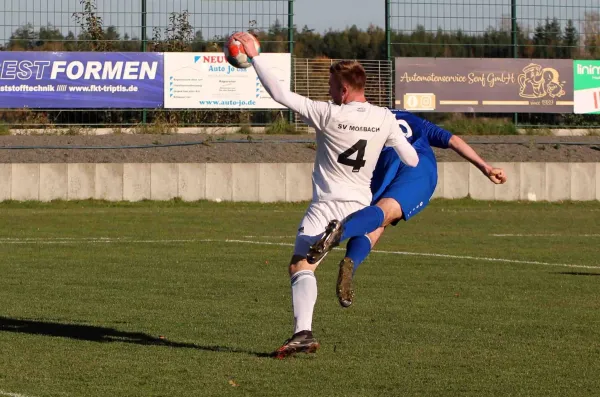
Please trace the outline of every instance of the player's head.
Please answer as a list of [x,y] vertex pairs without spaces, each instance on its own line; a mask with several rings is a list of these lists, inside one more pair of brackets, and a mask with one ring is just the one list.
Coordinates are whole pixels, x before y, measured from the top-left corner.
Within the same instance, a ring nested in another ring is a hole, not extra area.
[[329,84],[330,88],[329,92],[334,102],[338,105],[348,103],[358,96],[364,96],[364,90],[366,82],[366,73],[362,65],[356,61],[340,61],[330,66],[330,77]]

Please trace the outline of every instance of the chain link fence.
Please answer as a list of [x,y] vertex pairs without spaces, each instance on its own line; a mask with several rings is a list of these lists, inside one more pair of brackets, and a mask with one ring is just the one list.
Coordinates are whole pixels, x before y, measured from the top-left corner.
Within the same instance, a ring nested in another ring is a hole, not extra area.
[[[301,59],[295,58],[293,71],[294,91],[299,94],[315,100],[319,100],[326,101],[330,99],[329,92],[329,69],[331,65],[340,60],[320,58],[322,59]],[[385,60],[359,60],[365,69],[367,76],[366,88],[365,92],[367,100],[371,103],[379,106],[392,107],[392,68],[393,62]],[[297,130],[306,127],[297,116],[295,122]]]
[[[290,52],[293,48],[293,31],[287,28],[293,24],[293,0],[133,0],[129,1],[109,0],[2,0],[0,42],[2,51],[101,51],[220,52],[224,41],[233,31],[248,30],[257,33],[265,52]],[[0,122],[9,127],[137,127],[142,132],[154,132],[148,129],[167,130],[181,126],[210,126],[264,124],[269,123],[279,113],[268,111],[223,110],[174,110],[152,109],[117,110],[97,109],[2,109],[0,113]]]
[[[0,0],[0,49],[6,51],[147,51],[182,52],[222,51],[223,40],[234,30],[251,30],[259,36],[265,52],[290,52],[298,57],[293,58],[292,88],[301,94],[317,99],[328,99],[326,78],[329,65],[333,60],[322,58],[310,59],[299,55],[301,48],[319,48],[319,36],[308,30],[298,31],[294,26],[294,0],[130,0]],[[381,30],[371,28],[366,32],[374,38],[370,50],[357,47],[355,57],[377,54],[378,60],[364,61],[369,76],[367,96],[374,103],[390,106],[394,103],[393,82],[393,58],[397,56],[523,58],[559,58],[598,59],[600,55],[600,1],[592,0],[433,0],[423,2],[412,0],[381,0],[372,6],[386,7],[385,47]],[[176,126],[223,126],[266,125],[281,119],[293,121],[288,113],[276,111],[221,110],[109,109],[62,109],[42,110],[26,109],[0,109],[0,123],[13,127],[77,126],[88,127],[137,127],[144,131],[152,126],[158,130],[167,130]],[[492,118],[521,126],[599,126],[599,116],[567,114],[486,114],[466,115],[429,113],[426,117],[438,122],[457,117]],[[329,36],[328,40],[353,40],[357,33],[350,29],[346,38]]]
[[[386,0],[386,12],[387,52],[389,60],[396,57],[536,58],[557,59],[598,59],[600,55],[600,2],[595,0],[431,0],[424,2],[409,0]],[[504,118],[508,122],[513,121],[518,127],[600,127],[600,117],[595,115],[559,114],[484,114],[468,115],[475,118]],[[428,117],[440,121],[465,116],[455,114],[429,114]]]

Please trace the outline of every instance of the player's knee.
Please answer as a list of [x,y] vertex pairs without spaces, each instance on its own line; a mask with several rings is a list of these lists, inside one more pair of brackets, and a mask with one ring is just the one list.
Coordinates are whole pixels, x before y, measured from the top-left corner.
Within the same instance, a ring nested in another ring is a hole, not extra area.
[[403,218],[403,214],[401,209],[399,208],[397,212],[395,212],[389,216],[386,216],[383,226],[384,227],[386,227],[393,223],[393,222],[401,220]]
[[318,264],[314,265],[309,264],[305,256],[294,255],[290,262],[289,269],[289,273],[291,277],[298,272],[306,270],[315,271]]
[[384,222],[382,226],[387,226],[393,222],[402,218],[403,214],[402,209],[400,205],[396,200],[389,198],[382,198],[376,205],[383,210],[384,214]]
[[366,235],[369,240],[370,240],[371,244],[371,248],[372,248],[376,245],[383,233],[385,229],[384,227],[381,227]]

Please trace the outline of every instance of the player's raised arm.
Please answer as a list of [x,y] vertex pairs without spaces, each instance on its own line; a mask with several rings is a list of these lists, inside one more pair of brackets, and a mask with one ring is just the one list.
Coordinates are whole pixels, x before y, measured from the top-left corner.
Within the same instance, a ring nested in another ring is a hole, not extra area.
[[[392,129],[388,138],[386,145],[387,146],[393,147],[396,152],[402,161],[407,165],[412,167],[416,167],[419,161],[419,158],[417,153],[413,146],[408,142],[402,131],[400,127],[394,118],[390,124]],[[394,117],[390,111],[390,115],[392,118]]]
[[242,44],[247,55],[252,59],[252,63],[262,84],[270,95],[275,101],[299,114],[310,124],[314,127],[320,128],[327,123],[326,117],[330,114],[329,109],[331,105],[329,103],[320,101],[314,101],[290,91],[290,89],[282,85],[277,78],[271,71],[271,67],[266,57],[261,57],[254,44],[254,40],[249,33],[243,32],[238,32],[232,36]]
[[495,184],[503,184],[508,180],[503,169],[493,167],[488,164],[477,154],[475,150],[462,139],[454,134],[449,141],[449,147],[461,156],[466,159],[474,165]]
[[505,183],[507,179],[504,170],[490,166],[476,153],[476,151],[461,138],[440,127],[435,124],[411,114],[407,114],[405,119],[412,125],[417,126],[427,138],[430,145],[434,147],[445,149],[449,148],[453,150],[462,157],[466,159],[475,166],[495,184],[501,184]]

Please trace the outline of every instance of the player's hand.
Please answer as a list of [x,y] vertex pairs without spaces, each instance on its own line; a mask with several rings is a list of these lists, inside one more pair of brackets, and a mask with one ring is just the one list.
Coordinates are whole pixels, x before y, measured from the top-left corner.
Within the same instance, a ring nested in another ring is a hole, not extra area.
[[504,184],[507,180],[507,178],[505,173],[503,169],[497,168],[493,168],[489,170],[488,169],[486,177],[487,176],[494,184]]
[[244,52],[251,58],[258,56],[259,54],[255,46],[255,40],[250,33],[244,32],[238,32],[233,34],[233,38],[240,42],[244,48]]

